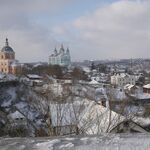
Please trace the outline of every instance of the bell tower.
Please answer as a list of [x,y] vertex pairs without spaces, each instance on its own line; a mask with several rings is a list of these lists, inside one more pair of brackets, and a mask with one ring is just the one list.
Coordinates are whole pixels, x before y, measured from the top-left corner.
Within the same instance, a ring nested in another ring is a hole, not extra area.
[[6,37],[5,45],[0,51],[0,72],[7,73],[12,73],[12,69],[11,65],[15,60],[15,52],[14,51],[9,45],[8,39]]

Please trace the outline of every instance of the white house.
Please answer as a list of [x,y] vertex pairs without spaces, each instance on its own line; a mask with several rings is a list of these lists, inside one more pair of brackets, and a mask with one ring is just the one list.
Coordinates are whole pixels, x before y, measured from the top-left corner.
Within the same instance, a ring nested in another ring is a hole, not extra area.
[[127,74],[128,73],[116,73],[118,74],[113,74],[115,75],[111,76],[111,84],[114,85],[121,86],[122,87],[126,85],[126,84],[130,84],[135,85],[136,80],[137,80],[136,76]]

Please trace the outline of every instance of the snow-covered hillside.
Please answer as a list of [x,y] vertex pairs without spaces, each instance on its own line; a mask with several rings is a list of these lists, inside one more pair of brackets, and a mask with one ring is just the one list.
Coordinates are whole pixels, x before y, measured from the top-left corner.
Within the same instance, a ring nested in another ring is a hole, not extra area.
[[[47,86],[29,86],[23,83],[18,81],[17,83],[8,82],[2,86],[0,86],[0,118],[4,118],[0,120],[0,136],[7,135],[18,136],[18,130],[16,135],[16,128],[18,129],[19,124],[19,133],[23,133],[22,137],[23,136],[55,136],[73,134],[81,135],[88,134],[99,134],[107,132],[111,132],[116,133],[117,129],[115,130],[119,125],[120,133],[125,125],[127,120],[129,120],[131,124],[135,125],[134,121],[140,125],[141,125],[141,121],[133,120],[135,114],[139,111],[139,106],[133,107],[124,107],[124,111],[121,110],[110,105],[111,104],[109,100],[110,98],[109,92],[106,92],[107,89],[105,87],[93,88],[92,86],[76,84],[74,85],[60,83],[61,87],[61,91],[59,95],[55,93],[53,87],[53,83],[49,83],[45,84]],[[119,102],[123,102],[126,97],[125,96],[123,91],[118,89],[113,89],[112,96],[117,97],[112,99],[119,99]],[[141,132],[147,132],[147,127],[150,123],[149,121],[146,125],[142,125],[144,129],[142,129],[139,125],[136,131]],[[124,128],[129,129],[122,132],[130,131],[130,128]],[[95,97],[98,98],[96,102]],[[129,113],[123,113],[125,112],[131,112]],[[133,127],[130,125],[131,129]],[[145,111],[141,109],[140,110]]]
[[[19,117],[20,116],[24,116],[25,119],[26,117],[28,132],[29,134],[27,135],[33,136],[33,131],[34,133],[35,129],[41,128],[42,124],[43,126],[42,119],[44,118],[43,114],[42,109],[40,111],[39,106],[40,104],[38,100],[42,97],[36,95],[32,89],[20,83],[16,85],[12,85],[12,84],[1,87],[0,88],[0,108],[5,112],[6,116],[12,116],[11,114],[17,113],[20,113]],[[14,122],[22,118],[20,118],[16,116],[17,117],[12,119],[14,119]],[[8,124],[11,128],[12,124],[12,123],[9,125],[10,119],[6,126],[8,126]],[[37,96],[37,98],[34,97]]]

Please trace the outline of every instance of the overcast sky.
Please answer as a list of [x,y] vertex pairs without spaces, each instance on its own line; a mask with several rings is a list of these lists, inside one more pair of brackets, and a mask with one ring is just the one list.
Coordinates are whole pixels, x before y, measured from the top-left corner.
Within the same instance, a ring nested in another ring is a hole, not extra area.
[[72,60],[75,61],[89,59],[95,60],[100,59],[136,58],[149,58],[150,50],[150,0],[0,0],[0,49],[4,46],[6,36],[9,40],[9,43],[16,53],[16,58],[21,62],[48,61],[48,57],[53,51],[55,47],[58,49],[63,42],[65,47],[69,47],[70,49]]

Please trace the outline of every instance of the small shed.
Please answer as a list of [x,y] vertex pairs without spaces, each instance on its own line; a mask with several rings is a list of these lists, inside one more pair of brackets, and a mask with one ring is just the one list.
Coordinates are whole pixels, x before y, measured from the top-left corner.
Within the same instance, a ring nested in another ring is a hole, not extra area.
[[148,85],[144,85],[143,88],[143,92],[146,93],[150,94],[150,84],[146,84]]
[[12,127],[16,127],[25,126],[27,125],[27,120],[20,112],[16,110],[15,112],[9,114],[8,117],[10,123]]

